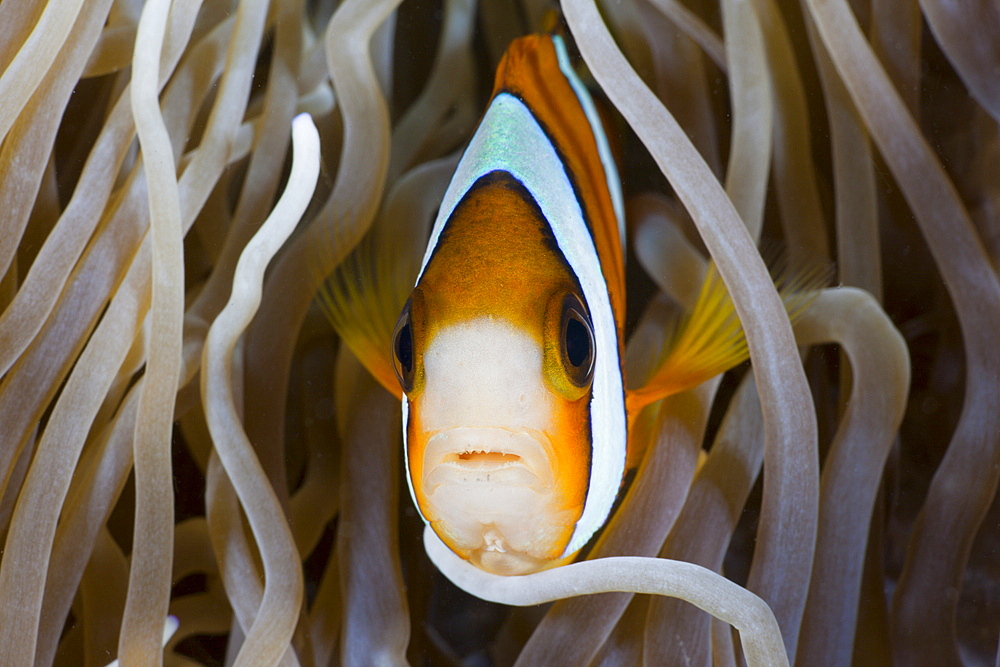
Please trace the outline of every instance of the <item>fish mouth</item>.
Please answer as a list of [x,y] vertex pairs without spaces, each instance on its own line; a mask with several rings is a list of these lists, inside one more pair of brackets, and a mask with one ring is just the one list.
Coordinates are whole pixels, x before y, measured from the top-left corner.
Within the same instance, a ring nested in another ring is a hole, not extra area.
[[494,467],[502,467],[512,463],[518,463],[522,460],[519,455],[510,453],[500,452],[493,452],[482,450],[473,450],[453,454],[448,457],[449,462],[470,466],[476,466],[485,468]]
[[456,427],[434,434],[428,441],[424,457],[425,487],[430,494],[440,485],[499,485],[531,488],[542,493],[551,489],[554,482],[550,442],[544,434],[527,430],[515,430],[498,427]]
[[484,570],[499,574],[521,574],[542,569],[561,555],[579,514],[574,508],[567,509],[556,482],[550,440],[542,433],[494,427],[458,427],[435,433],[428,441],[424,457],[423,485],[426,503],[422,508],[435,531],[457,553]]

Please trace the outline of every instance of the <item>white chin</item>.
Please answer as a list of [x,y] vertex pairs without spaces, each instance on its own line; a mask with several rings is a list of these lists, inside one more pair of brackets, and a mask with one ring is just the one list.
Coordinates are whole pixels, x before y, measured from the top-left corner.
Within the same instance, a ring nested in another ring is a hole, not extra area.
[[564,509],[552,477],[552,468],[546,445],[527,433],[492,427],[458,427],[439,433],[429,440],[424,458],[424,487],[428,506],[424,511],[437,532],[483,570],[499,574],[522,574],[542,569],[562,555],[561,548],[572,531],[578,512]]

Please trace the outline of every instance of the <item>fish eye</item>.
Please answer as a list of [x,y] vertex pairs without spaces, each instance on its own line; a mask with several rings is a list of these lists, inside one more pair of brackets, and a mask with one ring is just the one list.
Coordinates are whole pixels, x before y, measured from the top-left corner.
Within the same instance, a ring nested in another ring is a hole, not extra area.
[[408,301],[401,314],[394,330],[392,342],[393,366],[403,391],[408,392],[412,389],[414,376],[414,351],[413,332],[410,320],[410,302]]
[[573,384],[579,387],[586,387],[592,380],[595,358],[595,344],[593,330],[587,311],[581,300],[575,295],[570,294],[564,299],[561,332],[561,345],[563,366]]

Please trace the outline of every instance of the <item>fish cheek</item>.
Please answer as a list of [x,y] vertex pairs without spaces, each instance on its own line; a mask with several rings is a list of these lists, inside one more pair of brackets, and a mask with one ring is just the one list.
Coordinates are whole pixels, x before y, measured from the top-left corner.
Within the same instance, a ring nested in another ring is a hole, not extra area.
[[[409,480],[414,501],[425,518],[432,520],[427,514],[431,506],[427,499],[427,490],[423,488],[424,454],[427,444],[427,436],[420,418],[420,407],[426,384],[424,360],[428,336],[426,301],[419,285],[412,292],[398,320],[392,341],[392,352],[393,364],[405,396],[405,442],[407,466],[406,474]],[[404,326],[408,326],[410,360],[412,365],[407,374],[400,353],[400,335]]]
[[574,401],[560,401],[555,416],[556,427],[550,435],[554,450],[553,473],[558,495],[562,500],[561,505],[564,510],[572,512],[575,516],[574,525],[582,513],[590,481],[591,467],[591,437],[589,403],[590,395],[589,390],[585,395]]
[[415,501],[423,517],[428,521],[434,521],[437,517],[432,515],[432,504],[428,502],[427,491],[424,487],[424,456],[427,444],[427,435],[423,428],[419,415],[419,396],[410,401],[408,412],[406,441],[408,470],[405,472],[408,474]]
[[[544,380],[554,399],[553,423],[548,435],[554,450],[552,464],[557,496],[563,516],[572,516],[573,527],[582,514],[590,482],[592,453],[590,408],[592,396],[593,364],[596,353],[589,313],[582,299],[572,287],[563,287],[552,292],[546,302],[542,332]],[[550,545],[548,558],[559,559],[573,534],[571,529],[556,543]],[[579,338],[574,339],[574,334],[582,333],[586,343],[581,347]],[[583,331],[572,331],[573,326],[585,327]]]

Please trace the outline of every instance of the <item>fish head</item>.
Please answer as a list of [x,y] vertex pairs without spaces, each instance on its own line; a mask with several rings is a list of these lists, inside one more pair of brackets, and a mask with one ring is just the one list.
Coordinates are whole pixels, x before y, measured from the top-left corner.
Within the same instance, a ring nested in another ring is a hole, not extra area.
[[488,313],[458,320],[435,321],[434,310],[447,306],[447,299],[428,298],[419,286],[401,316],[394,338],[394,362],[406,396],[406,432],[407,472],[414,498],[425,520],[451,549],[480,568],[498,574],[525,574],[564,562],[573,555],[566,550],[583,511],[589,481],[590,451],[589,404],[595,349],[590,318],[579,294],[558,289],[541,300],[536,328],[526,328],[509,319]]

